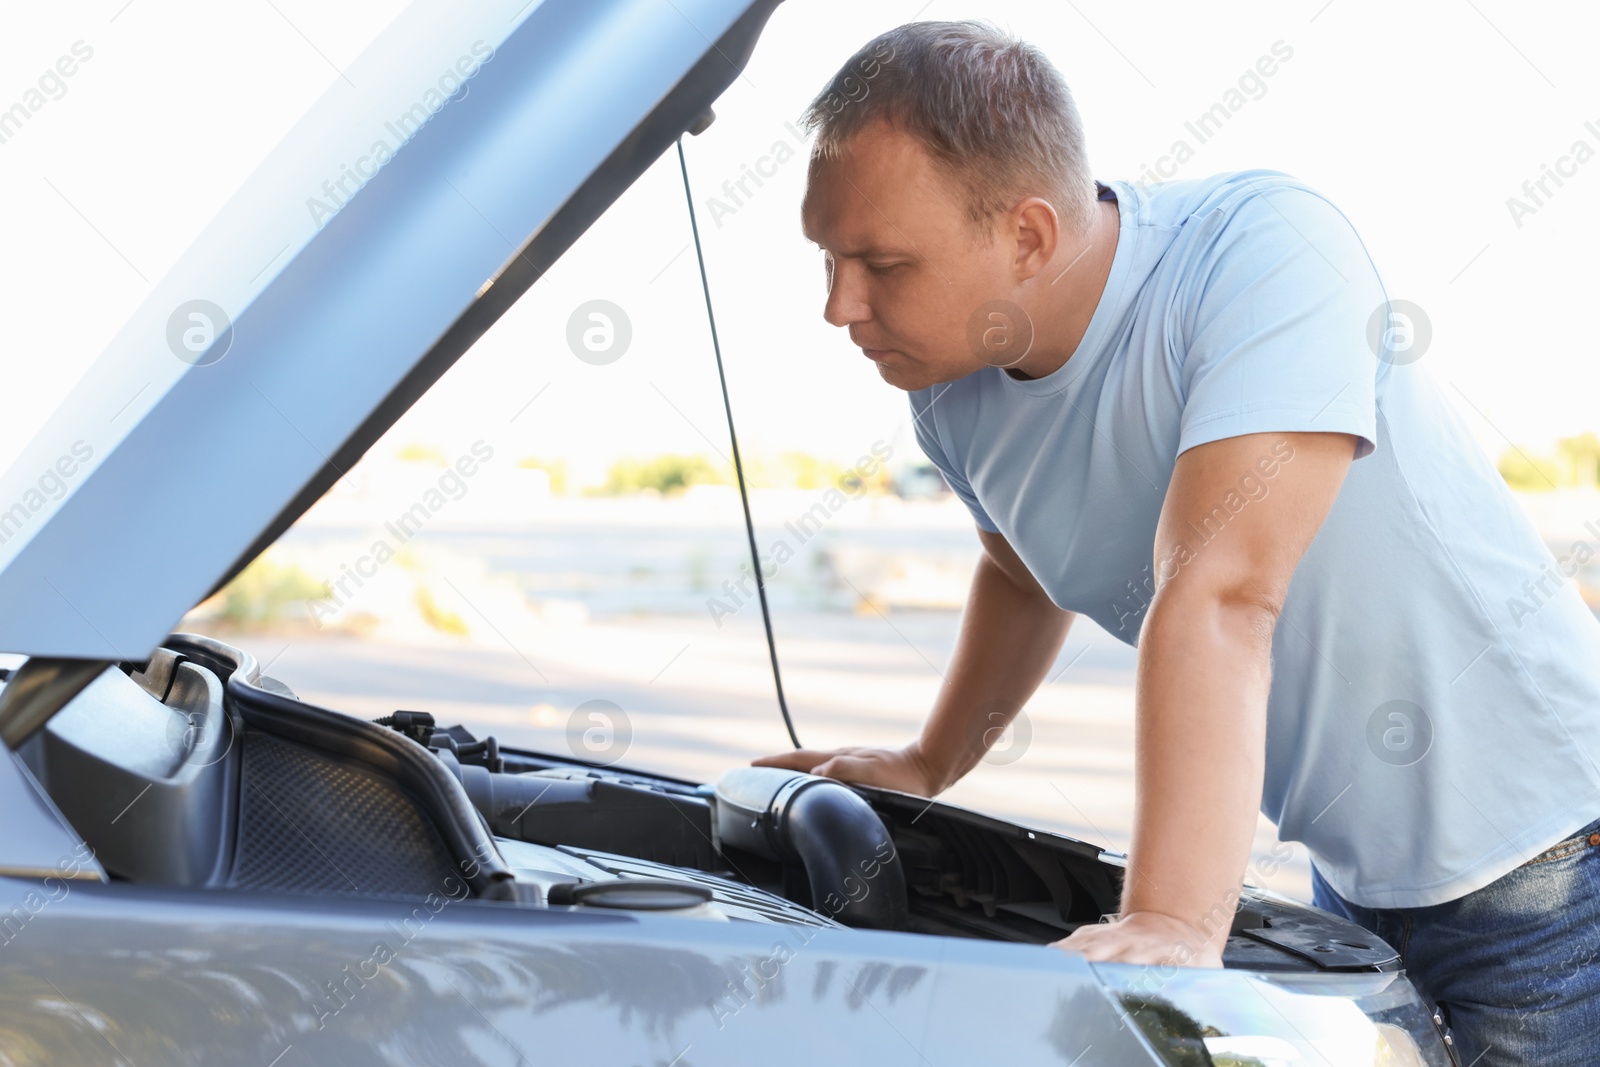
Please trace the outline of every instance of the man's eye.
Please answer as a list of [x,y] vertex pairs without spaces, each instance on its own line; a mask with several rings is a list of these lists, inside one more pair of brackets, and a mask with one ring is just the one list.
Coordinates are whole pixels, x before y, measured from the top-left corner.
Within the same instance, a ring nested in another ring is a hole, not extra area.
[[868,269],[875,274],[882,275],[886,275],[891,273],[906,265],[905,263],[899,262],[891,263],[868,263]]

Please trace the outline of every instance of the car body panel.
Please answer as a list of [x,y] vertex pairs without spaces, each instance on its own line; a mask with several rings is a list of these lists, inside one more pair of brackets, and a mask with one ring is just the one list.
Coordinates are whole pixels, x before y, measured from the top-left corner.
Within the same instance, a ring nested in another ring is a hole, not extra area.
[[105,876],[98,863],[84,851],[82,839],[36,782],[24,764],[13,752],[0,752],[0,810],[5,813],[6,830],[0,849],[0,877],[17,877],[38,879],[67,877],[103,880]]
[[[1083,960],[1035,947],[880,932],[708,922],[674,917],[598,915],[565,909],[513,909],[439,897],[431,904],[208,893],[76,884],[7,939],[0,962],[6,1052],[23,1062],[74,1063],[430,1064],[587,1062],[620,1065],[810,1063],[1092,1065],[1156,1063]],[[32,886],[0,878],[0,901],[16,900]]]

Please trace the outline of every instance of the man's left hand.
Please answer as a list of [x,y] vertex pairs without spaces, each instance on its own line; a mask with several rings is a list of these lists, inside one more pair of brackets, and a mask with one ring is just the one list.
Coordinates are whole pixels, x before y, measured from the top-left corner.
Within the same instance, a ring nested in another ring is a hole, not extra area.
[[1083,926],[1051,946],[1070,953],[1080,954],[1091,961],[1114,962],[1163,966],[1222,967],[1221,945],[1207,942],[1195,927],[1179,919],[1156,912],[1144,911],[1131,913],[1110,922]]

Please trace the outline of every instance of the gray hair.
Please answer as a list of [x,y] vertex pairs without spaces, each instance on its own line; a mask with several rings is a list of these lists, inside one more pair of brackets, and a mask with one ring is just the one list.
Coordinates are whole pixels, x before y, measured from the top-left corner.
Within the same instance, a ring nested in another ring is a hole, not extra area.
[[1037,49],[982,21],[937,21],[906,24],[877,36],[852,56],[808,107],[800,122],[807,131],[817,133],[810,165],[837,157],[847,140],[873,122],[883,120],[923,141],[935,161],[966,191],[968,215],[983,227],[1026,195],[1041,195],[1051,200],[1071,230],[1086,230],[1096,193],[1088,164],[1081,121],[1061,72]]

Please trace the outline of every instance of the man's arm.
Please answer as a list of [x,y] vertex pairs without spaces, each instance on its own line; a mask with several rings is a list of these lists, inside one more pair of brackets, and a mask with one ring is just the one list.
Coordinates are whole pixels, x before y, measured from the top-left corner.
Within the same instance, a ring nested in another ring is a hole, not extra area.
[[756,765],[784,767],[929,796],[942,792],[974,767],[1039,685],[1065,640],[1074,615],[1055,606],[1002,535],[978,528],[984,550],[976,567],[947,676],[919,739],[900,749],[855,747],[830,750],[800,750],[754,760]]
[[1158,525],[1155,546],[1156,591],[1141,629],[1136,694],[1136,800],[1133,836],[1119,920],[1080,928],[1056,945],[1098,961],[1219,966],[1250,850],[1261,796],[1272,637],[1294,570],[1331,508],[1354,456],[1356,437],[1341,433],[1260,433],[1228,438],[1193,447],[1178,457]]

